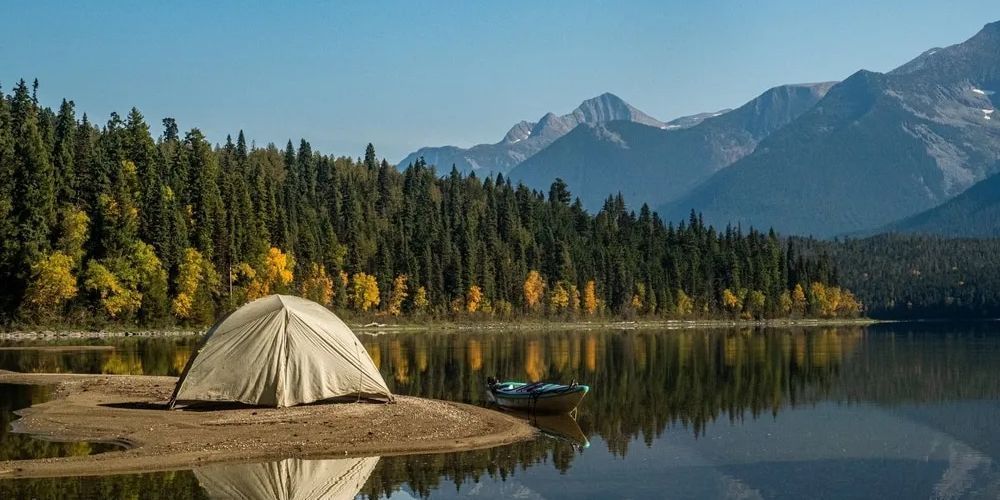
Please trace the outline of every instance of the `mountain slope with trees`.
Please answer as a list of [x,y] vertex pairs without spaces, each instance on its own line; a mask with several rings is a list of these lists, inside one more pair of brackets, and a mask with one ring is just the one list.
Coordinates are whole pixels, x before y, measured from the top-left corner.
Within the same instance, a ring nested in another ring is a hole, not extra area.
[[558,180],[545,195],[506,179],[462,174],[455,169],[443,177],[419,160],[401,172],[378,157],[370,144],[362,158],[336,157],[314,152],[307,141],[260,147],[249,145],[242,134],[213,147],[197,128],[182,134],[174,119],[163,119],[163,131],[155,140],[141,113],[134,107],[125,118],[113,113],[101,127],[75,115],[74,103],[64,100],[57,111],[39,105],[36,92],[22,81],[0,101],[0,313],[3,323],[205,324],[246,301],[272,293],[296,293],[346,313],[361,315],[467,318],[558,317],[601,315],[679,317],[854,316],[860,309],[851,294],[837,287],[835,274],[825,258],[793,259],[778,236],[754,231],[715,231],[693,215],[677,228],[665,223],[645,205],[638,213],[628,210],[622,196],[610,198],[594,216]]
[[[1000,238],[1000,173],[994,175],[976,184],[961,194],[941,205],[883,228],[883,232],[919,233],[956,237]],[[1000,166],[994,170],[1000,171]]]

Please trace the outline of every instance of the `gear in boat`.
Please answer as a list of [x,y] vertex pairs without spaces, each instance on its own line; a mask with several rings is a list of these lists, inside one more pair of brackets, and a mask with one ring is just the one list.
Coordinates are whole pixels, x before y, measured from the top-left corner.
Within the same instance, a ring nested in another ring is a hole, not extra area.
[[578,384],[575,380],[569,385],[541,382],[530,383],[511,381],[500,382],[490,376],[487,380],[487,394],[490,401],[503,408],[541,414],[567,414],[574,411],[589,390],[589,386]]

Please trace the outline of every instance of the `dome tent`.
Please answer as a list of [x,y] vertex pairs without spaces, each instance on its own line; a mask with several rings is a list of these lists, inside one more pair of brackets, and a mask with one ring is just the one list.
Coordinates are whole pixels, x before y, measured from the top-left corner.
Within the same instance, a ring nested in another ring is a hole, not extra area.
[[171,409],[179,402],[215,401],[240,402],[253,405],[285,407],[338,397],[355,395],[362,397],[392,399],[391,394],[369,355],[350,328],[328,309],[317,303],[298,297],[283,295],[271,295],[246,304],[221,320],[208,330],[199,349],[194,353],[177,383],[170,404]]

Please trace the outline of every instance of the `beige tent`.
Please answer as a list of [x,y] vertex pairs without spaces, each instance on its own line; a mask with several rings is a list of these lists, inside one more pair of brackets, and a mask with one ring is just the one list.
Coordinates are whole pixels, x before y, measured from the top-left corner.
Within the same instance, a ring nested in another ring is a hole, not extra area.
[[288,459],[270,463],[213,465],[195,469],[194,474],[210,499],[244,499],[311,500],[315,499],[346,500],[354,499],[364,486],[379,461],[379,457],[318,460]]
[[306,299],[283,295],[271,295],[246,304],[214,325],[206,334],[201,347],[192,357],[177,383],[171,402],[171,408],[178,402],[215,401],[241,402],[255,405],[285,407],[338,397],[355,395],[362,397],[391,399],[391,393],[366,350],[348,326],[325,307]]

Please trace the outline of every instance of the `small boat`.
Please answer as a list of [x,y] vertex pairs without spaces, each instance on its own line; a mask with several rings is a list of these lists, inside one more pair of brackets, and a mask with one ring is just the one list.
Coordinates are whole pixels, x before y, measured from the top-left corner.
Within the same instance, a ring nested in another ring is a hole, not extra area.
[[532,413],[551,414],[568,414],[575,410],[578,405],[589,390],[589,386],[577,384],[575,381],[569,385],[556,384],[543,382],[529,383],[509,381],[499,382],[489,378],[487,394],[490,401],[504,408]]

